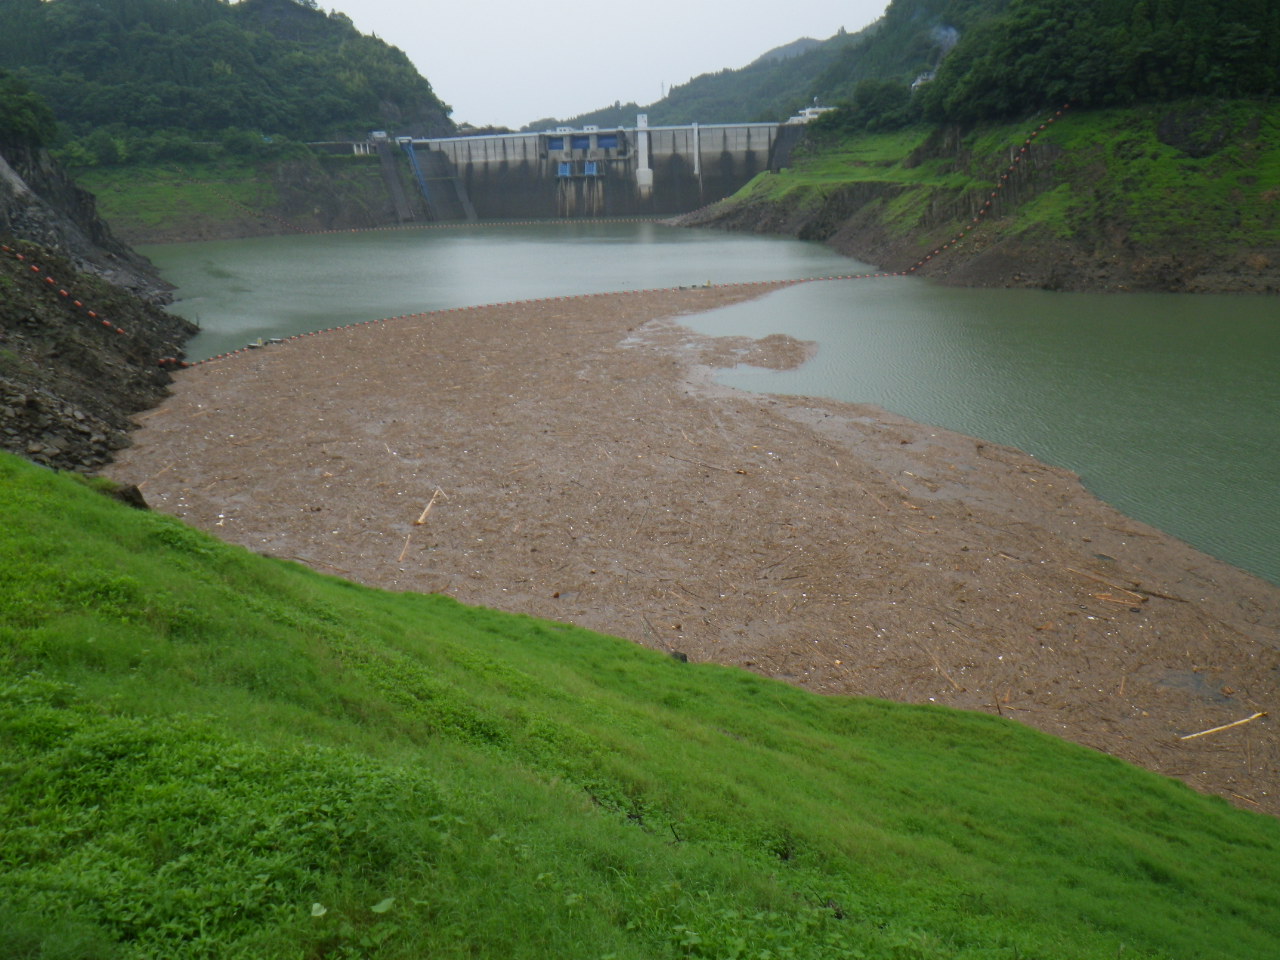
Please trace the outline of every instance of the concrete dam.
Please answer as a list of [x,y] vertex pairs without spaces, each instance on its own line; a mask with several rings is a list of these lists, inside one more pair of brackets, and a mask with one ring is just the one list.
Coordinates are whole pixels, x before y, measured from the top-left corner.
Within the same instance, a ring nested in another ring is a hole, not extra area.
[[763,170],[780,169],[803,130],[802,123],[756,123],[649,127],[643,114],[634,127],[571,129],[436,139],[398,138],[395,142],[405,153],[434,220],[585,218],[594,217],[677,214],[691,211],[730,195]]

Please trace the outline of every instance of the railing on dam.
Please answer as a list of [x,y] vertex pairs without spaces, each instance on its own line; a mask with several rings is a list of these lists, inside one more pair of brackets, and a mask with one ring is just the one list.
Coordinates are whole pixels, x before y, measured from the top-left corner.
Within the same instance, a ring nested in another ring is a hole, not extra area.
[[748,123],[649,127],[642,115],[634,127],[590,127],[430,139],[396,138],[409,158],[434,219],[493,219],[615,216],[686,213],[733,193],[760,172],[771,168],[780,142],[793,140],[794,124]]

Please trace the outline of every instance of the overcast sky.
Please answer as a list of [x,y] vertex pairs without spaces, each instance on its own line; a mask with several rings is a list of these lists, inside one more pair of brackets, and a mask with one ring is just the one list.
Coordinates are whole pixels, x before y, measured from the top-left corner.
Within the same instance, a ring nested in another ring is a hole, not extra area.
[[643,0],[617,3],[561,3],[526,0],[454,0],[448,3],[385,0],[320,0],[321,9],[338,9],[350,16],[357,28],[402,49],[433,86],[438,96],[453,107],[453,120],[481,126],[491,124],[517,128],[536,119],[569,117],[620,101],[645,105],[660,99],[665,89],[704,73],[745,66],[765,51],[804,36],[825,40],[843,27],[853,33],[881,16],[889,0]]

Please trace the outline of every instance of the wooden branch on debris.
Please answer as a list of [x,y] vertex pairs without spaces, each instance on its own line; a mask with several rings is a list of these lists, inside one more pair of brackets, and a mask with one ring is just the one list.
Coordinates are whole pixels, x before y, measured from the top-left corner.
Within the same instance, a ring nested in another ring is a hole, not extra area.
[[437,500],[441,498],[448,499],[441,488],[437,487],[428,503],[426,505],[419,518],[414,522],[414,526],[420,526],[425,524],[428,515]]
[[1127,596],[1128,600],[1117,598],[1108,594],[1094,594],[1094,598],[1121,603],[1145,603],[1148,597],[1125,587],[1120,586],[1112,581],[1097,575],[1070,567],[1066,567],[1068,571],[1109,587]]
[[1267,712],[1258,712],[1249,717],[1227,724],[1205,730],[1192,734],[1180,737],[1179,740],[1187,740],[1219,732],[1242,725],[1267,716]]
[[934,650],[918,640],[916,644],[932,661],[936,669],[950,684],[957,693],[965,692],[965,688],[960,685],[956,681],[946,670],[943,666],[940,659]]
[[437,500],[442,498],[447,499],[447,495],[438,486],[417,520],[415,520],[406,537],[405,543],[397,562],[403,562],[408,551],[412,537],[413,527],[425,525],[429,513]]
[[1104,593],[1090,594],[1093,598],[1104,601],[1131,607],[1136,603],[1145,601],[1145,597],[1138,597],[1130,591],[1123,591],[1124,595],[1118,597],[1110,593]]
[[667,453],[668,457],[675,460],[688,463],[708,469],[729,473],[742,472],[725,467],[705,462],[701,460],[683,457]]

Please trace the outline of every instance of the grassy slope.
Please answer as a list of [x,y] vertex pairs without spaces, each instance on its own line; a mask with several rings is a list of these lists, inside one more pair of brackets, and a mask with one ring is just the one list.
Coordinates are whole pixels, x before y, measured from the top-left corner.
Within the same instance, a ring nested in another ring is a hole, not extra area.
[[100,213],[111,223],[133,233],[167,227],[189,220],[217,223],[223,220],[235,221],[247,215],[246,207],[257,212],[278,205],[278,197],[269,180],[254,166],[241,160],[180,165],[169,164],[98,167],[80,172],[76,180],[97,197]]
[[[91,168],[77,172],[77,183],[97,197],[99,211],[117,233],[133,242],[162,242],[177,239],[230,238],[268,233],[385,226],[390,204],[377,157],[302,155],[283,161],[259,161],[237,158],[206,162],[141,164]],[[406,168],[400,174],[410,200],[417,203],[417,189]]]
[[[1032,156],[1043,157],[1045,146],[1059,150],[1051,172],[1021,201],[997,209],[1007,220],[985,227],[1014,233],[1038,226],[1054,238],[1102,244],[1122,242],[1144,250],[1280,248],[1280,104],[1229,102],[1172,104],[1137,109],[1066,113],[1060,121],[1040,132]],[[922,250],[954,235],[1007,169],[1011,149],[1021,145],[1036,122],[984,126],[965,135],[960,150],[940,155],[926,146],[932,131],[924,128],[860,136],[796,157],[791,167],[779,174],[762,174],[728,204],[774,204],[784,209],[817,210],[835,189],[855,183],[885,183],[904,188],[884,209],[882,220],[892,234],[913,240]],[[1162,142],[1156,132],[1162,119],[1175,116],[1178,145]],[[939,200],[959,214],[943,223],[929,223]],[[1206,156],[1193,156],[1182,147],[1211,143],[1221,134],[1222,142]],[[918,164],[907,160],[918,147],[927,159]],[[1028,166],[1014,174],[1014,186],[1027,177]]]
[[[1209,245],[1280,247],[1280,104],[1229,102],[1209,105],[1184,105],[1176,110],[1186,124],[1185,143],[1176,146],[1158,139],[1157,126],[1166,109],[1100,111],[1071,117],[1046,136],[1068,152],[1062,172],[1072,188],[1061,220],[1073,232],[1082,229],[1088,218],[1132,223],[1130,239],[1140,246],[1156,248],[1190,239]],[[1054,199],[1044,198],[1042,215],[1053,216]],[[1204,156],[1191,155],[1183,147],[1207,151]],[[1214,150],[1212,140],[1221,135],[1222,145]]]
[[854,699],[822,698],[738,670],[686,663],[576,628],[462,606],[445,598],[376,592],[224,545],[161,515],[130,511],[72,479],[0,457],[0,957],[548,957],[1059,958],[1280,956],[1280,823],[996,717]]

